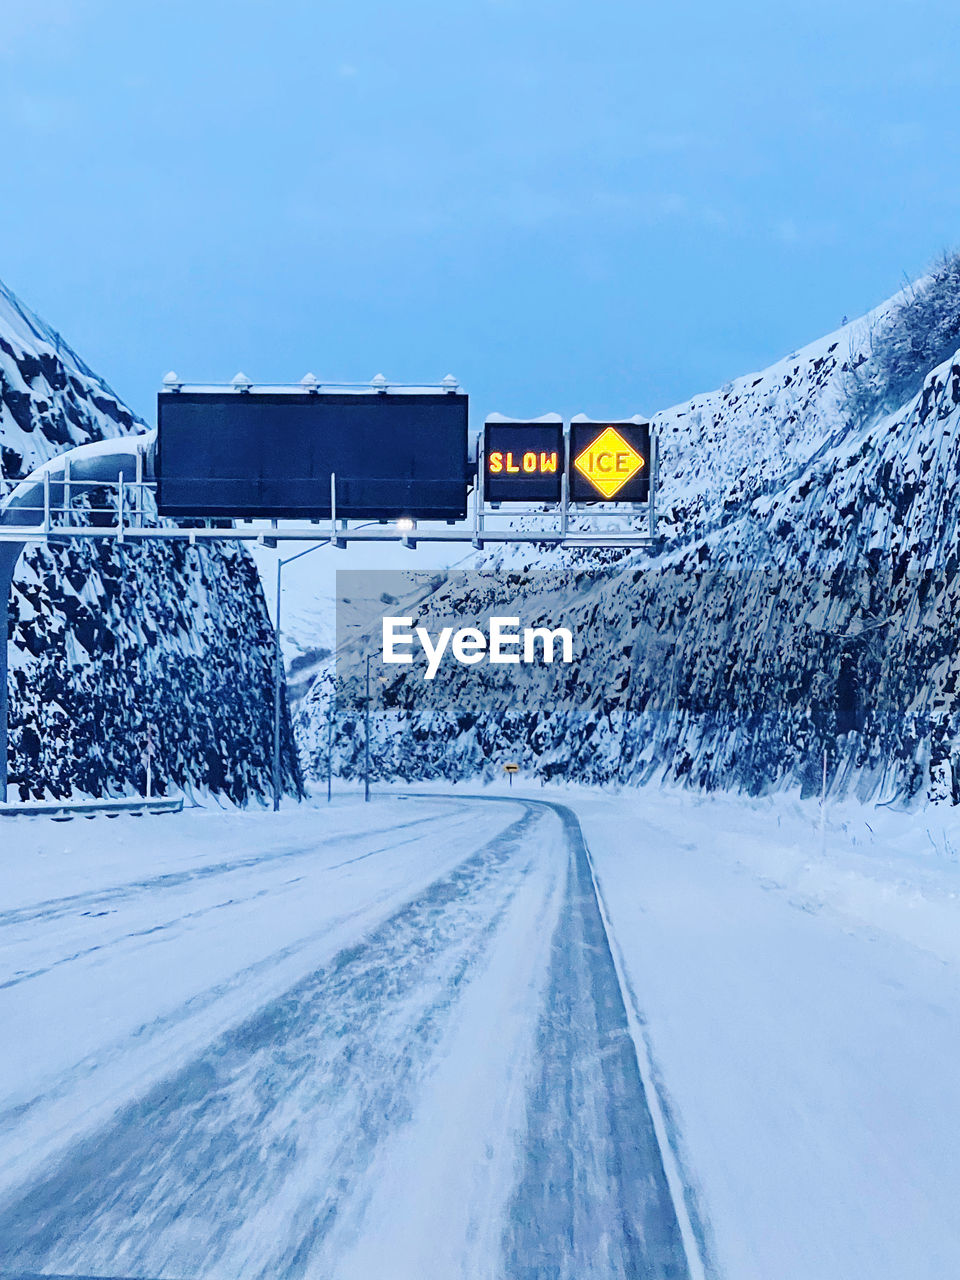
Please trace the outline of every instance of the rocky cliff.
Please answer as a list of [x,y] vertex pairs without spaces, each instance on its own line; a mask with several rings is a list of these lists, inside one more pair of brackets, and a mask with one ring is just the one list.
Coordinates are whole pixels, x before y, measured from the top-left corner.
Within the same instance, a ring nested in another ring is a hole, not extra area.
[[[159,790],[209,791],[240,804],[267,791],[271,779],[273,636],[255,567],[245,551],[229,544],[196,549],[177,541],[118,546],[106,540],[29,547],[20,560],[12,591],[9,656],[11,798],[139,794],[144,782],[143,749],[148,731],[155,742],[154,777]],[[0,475],[8,481],[26,474],[40,462],[74,445],[144,430],[144,425],[62,339],[0,284]],[[300,787],[289,723],[284,719],[284,781],[288,790]]]

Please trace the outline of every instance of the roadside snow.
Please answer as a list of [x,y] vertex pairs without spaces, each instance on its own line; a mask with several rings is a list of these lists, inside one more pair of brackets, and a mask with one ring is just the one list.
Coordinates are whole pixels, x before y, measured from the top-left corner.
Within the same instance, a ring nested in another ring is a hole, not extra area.
[[960,1149],[954,1138],[960,1126],[960,868],[953,850],[960,848],[960,822],[940,809],[909,815],[848,804],[830,813],[822,839],[817,806],[782,799],[762,803],[650,790],[618,797],[578,796],[572,801],[582,821],[614,930],[676,1129],[683,1163],[702,1201],[720,1274],[734,1280],[932,1280],[960,1274]]

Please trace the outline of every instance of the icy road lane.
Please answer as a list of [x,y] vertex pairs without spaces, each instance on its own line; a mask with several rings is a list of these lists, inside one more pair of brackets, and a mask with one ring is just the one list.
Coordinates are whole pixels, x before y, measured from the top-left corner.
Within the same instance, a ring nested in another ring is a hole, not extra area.
[[[198,838],[154,858],[129,847],[110,856],[78,853],[58,892],[38,874],[0,914],[0,1005],[5,1041],[0,1118],[0,1255],[2,1272],[211,1280],[293,1277],[410,1280],[469,1278],[697,1280],[691,1228],[639,1062],[578,823],[568,810],[533,800],[385,799],[366,809],[314,810],[315,835],[304,841],[302,827],[256,825],[264,841],[254,848],[248,823],[233,852]],[[132,841],[137,820],[123,819]]]

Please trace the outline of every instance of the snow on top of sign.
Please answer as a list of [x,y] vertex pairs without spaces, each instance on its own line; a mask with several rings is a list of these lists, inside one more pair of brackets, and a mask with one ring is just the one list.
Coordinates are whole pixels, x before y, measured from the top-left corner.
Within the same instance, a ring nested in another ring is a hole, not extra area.
[[511,417],[495,412],[487,415],[485,421],[492,424],[522,424],[527,425],[540,424],[547,425],[562,424],[563,420],[562,415],[554,413],[547,413],[537,417],[519,418]]
[[581,412],[570,419],[572,423],[615,425],[642,425],[649,423],[650,419],[641,414],[637,414],[623,418],[592,418]]
[[382,394],[420,395],[431,394],[439,397],[456,394],[465,395],[465,391],[459,385],[453,386],[436,383],[411,384],[388,382],[373,384],[366,382],[289,382],[277,383],[252,381],[217,383],[213,382],[193,383],[179,380],[175,383],[164,383],[160,395],[175,395],[185,391],[194,394],[221,394],[225,391],[234,391],[238,396],[250,393],[262,393],[299,395],[321,393],[354,394],[360,396],[374,396]]

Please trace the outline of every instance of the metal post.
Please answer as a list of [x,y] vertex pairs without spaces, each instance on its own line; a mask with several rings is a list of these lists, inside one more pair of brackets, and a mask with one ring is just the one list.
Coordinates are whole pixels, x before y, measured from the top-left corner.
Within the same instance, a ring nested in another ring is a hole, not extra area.
[[336,549],[344,549],[347,545],[342,535],[347,529],[347,519],[340,519],[338,531],[338,523],[336,497],[336,474],[331,472],[331,533],[329,541]]
[[364,748],[365,754],[364,785],[364,801],[369,803],[370,795],[370,670],[370,657],[369,652],[366,657],[366,681],[365,714]]
[[63,477],[64,481],[63,490],[63,498],[65,517],[65,524],[70,525],[71,521],[70,513],[72,500],[71,485],[71,460],[68,454],[64,460]]
[[278,555],[277,565],[275,629],[274,692],[274,705],[272,771],[273,810],[278,812],[280,805],[280,791],[281,787],[280,768],[281,693],[282,677],[281,628],[281,590],[283,561]]
[[135,487],[135,506],[134,523],[139,527],[143,526],[144,503],[143,493],[144,475],[144,454],[142,446],[138,446],[136,453]]
[[657,433],[651,433],[651,471],[649,485],[648,507],[649,535],[652,540],[656,537],[656,491],[658,479],[658,437]]
[[146,800],[152,799],[153,759],[154,750],[153,733],[152,726],[148,726],[146,745]]
[[563,472],[561,479],[561,532],[564,543],[567,537],[569,522],[569,479],[571,447],[571,434],[569,428],[565,428],[563,434],[564,457]]
[[0,543],[0,802],[6,803],[8,790],[8,655],[9,609],[13,575],[24,543]]
[[43,488],[44,512],[42,529],[45,534],[49,533],[51,526],[51,501],[50,474],[49,470],[45,470],[43,477]]
[[335,709],[335,701],[332,695],[328,712],[327,742],[328,754],[327,779],[327,800],[329,805],[332,799],[332,755],[333,733],[333,720]]
[[479,549],[483,548],[483,536],[484,518],[483,511],[485,499],[485,454],[483,438],[478,441],[477,458],[477,474],[474,493],[475,497],[474,512],[474,531],[473,544],[475,548]]
[[125,490],[124,479],[124,471],[119,472],[118,487],[117,529],[117,541],[121,543],[124,539],[124,494]]

